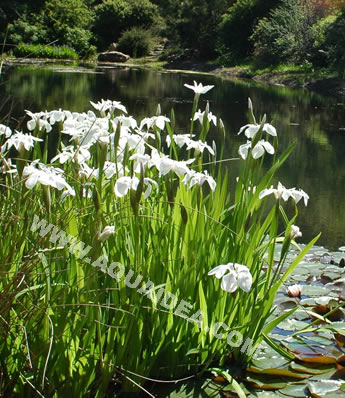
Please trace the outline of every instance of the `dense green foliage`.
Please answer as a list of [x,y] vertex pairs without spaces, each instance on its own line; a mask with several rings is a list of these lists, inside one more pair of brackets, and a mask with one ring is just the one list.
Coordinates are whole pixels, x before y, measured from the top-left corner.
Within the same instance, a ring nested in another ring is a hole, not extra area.
[[[128,392],[145,383],[145,378],[176,379],[189,374],[201,374],[215,363],[223,365],[232,356],[238,368],[245,367],[263,339],[281,354],[292,357],[266,335],[297,307],[276,318],[270,318],[275,295],[317,238],[301,249],[291,263],[285,264],[289,248],[301,232],[294,224],[297,216],[297,203],[302,199],[307,204],[309,196],[303,190],[270,187],[276,174],[294,148],[294,143],[278,154],[278,140],[275,128],[263,119],[256,121],[250,100],[248,113],[251,124],[241,128],[243,143],[239,149],[238,169],[225,169],[224,144],[227,135],[222,121],[210,112],[208,103],[202,113],[200,97],[214,86],[193,85],[184,84],[195,93],[191,113],[184,125],[189,134],[178,134],[174,111],[169,118],[159,114],[136,121],[120,102],[110,100],[93,103],[93,112],[79,113],[61,109],[36,113],[28,112],[25,133],[13,131],[6,125],[0,124],[0,191],[2,202],[0,209],[0,229],[3,233],[0,255],[3,270],[0,282],[0,357],[2,369],[0,388],[8,398],[45,396],[58,398],[70,396],[103,398],[115,389]],[[223,138],[221,145],[208,145],[206,139],[212,131],[220,133]],[[285,214],[285,201],[290,197],[292,206],[292,219]],[[277,241],[283,242],[280,251],[275,250]],[[233,194],[229,193],[228,182],[235,187]],[[275,201],[265,197],[274,193]]]
[[220,29],[220,43],[222,53],[227,55],[230,59],[237,60],[242,59],[250,55],[252,50],[252,43],[249,39],[253,31],[254,26],[259,19],[263,17],[274,7],[279,3],[279,0],[238,0],[228,11],[224,16]]
[[134,26],[134,27],[124,31],[119,39],[118,46],[118,50],[127,54],[133,57],[140,57],[148,55],[152,49],[153,45],[152,37],[150,31],[143,28]]
[[343,11],[336,19],[333,23],[328,24],[327,29],[325,33],[324,50],[326,53],[329,66],[330,65],[337,69],[339,73],[344,74],[345,66],[345,54],[344,50],[345,46],[345,8]]
[[262,19],[257,24],[251,37],[255,44],[254,55],[258,62],[268,65],[283,63],[299,64],[305,62],[310,58],[314,41],[314,31],[312,28],[315,21],[311,4],[307,1],[303,0],[282,0],[282,4],[270,12],[269,16]]
[[[206,0],[187,0],[182,2],[175,0],[58,0],[13,1],[4,0],[0,6],[0,38],[6,42],[6,50],[20,43],[47,44],[54,42],[74,48],[81,57],[88,57],[97,51],[103,51],[112,43],[117,43],[124,32],[137,28],[149,31],[156,39],[167,38],[169,46],[163,59],[169,59],[170,53],[207,60],[216,59],[224,65],[235,65],[244,61],[253,61],[258,64],[273,65],[284,63],[301,64],[307,62],[314,66],[330,67],[342,74],[343,70],[342,51],[345,32],[343,10],[345,4],[345,0],[216,0],[211,2]],[[129,54],[138,56],[148,50],[142,51],[135,48],[137,43],[133,42],[134,47],[127,50]],[[130,37],[135,35],[136,29],[129,35],[125,34],[126,45],[120,45],[127,49],[130,44]]]
[[130,28],[139,26],[147,28],[151,26],[155,18],[158,17],[158,11],[157,6],[153,5],[149,0],[106,0],[95,7],[95,20],[94,31],[97,37],[98,42],[101,48],[105,48],[109,44],[118,40],[122,32]]

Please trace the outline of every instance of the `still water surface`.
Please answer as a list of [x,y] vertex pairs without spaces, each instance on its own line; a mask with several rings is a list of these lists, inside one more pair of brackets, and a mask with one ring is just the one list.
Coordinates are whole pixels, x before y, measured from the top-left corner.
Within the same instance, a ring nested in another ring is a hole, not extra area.
[[[139,120],[156,113],[157,104],[161,104],[162,114],[169,116],[171,108],[175,110],[177,131],[184,134],[190,116],[194,92],[183,87],[184,83],[193,84],[193,80],[205,84],[212,84],[216,87],[200,99],[199,105],[203,111],[208,99],[211,112],[222,118],[227,131],[226,156],[236,158],[239,145],[245,142],[243,136],[237,136],[238,129],[248,122],[247,113],[247,98],[251,97],[257,117],[267,114],[267,120],[276,127],[279,137],[279,148],[282,152],[291,142],[296,141],[296,148],[287,162],[280,171],[277,178],[288,188],[293,187],[301,188],[309,194],[310,200],[307,208],[300,202],[298,223],[303,233],[301,241],[306,242],[321,231],[322,235],[318,243],[332,250],[345,245],[345,99],[325,97],[304,90],[281,87],[260,86],[252,82],[234,82],[207,75],[198,75],[186,73],[168,73],[132,68],[82,69],[69,69],[65,68],[41,69],[17,67],[5,69],[0,82],[2,101],[9,100],[0,110],[3,124],[7,122],[16,128],[23,120],[24,108],[33,111],[49,110],[61,108],[73,111],[87,111],[90,107],[89,100],[110,99],[120,101],[126,106],[128,113]],[[207,138],[219,141],[215,131]],[[233,162],[229,167],[234,167],[233,178],[237,175],[236,166]],[[3,119],[10,109],[11,120]]]

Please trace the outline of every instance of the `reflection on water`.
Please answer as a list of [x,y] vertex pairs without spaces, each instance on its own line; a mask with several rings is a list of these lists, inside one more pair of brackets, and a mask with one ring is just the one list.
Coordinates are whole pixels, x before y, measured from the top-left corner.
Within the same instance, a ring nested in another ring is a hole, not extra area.
[[[279,147],[281,151],[295,140],[297,146],[288,161],[279,173],[279,178],[285,186],[301,188],[307,192],[311,198],[307,208],[300,206],[299,225],[303,233],[303,241],[309,240],[319,232],[323,233],[318,243],[324,245],[330,249],[336,249],[345,243],[345,101],[322,96],[301,90],[278,87],[259,86],[252,82],[236,83],[211,76],[182,73],[166,73],[125,67],[81,71],[81,73],[74,73],[60,68],[55,70],[27,68],[13,68],[4,71],[0,87],[4,99],[12,98],[0,111],[3,116],[10,110],[12,127],[17,127],[24,109],[36,111],[60,108],[76,111],[84,111],[89,109],[89,100],[97,101],[103,98],[121,101],[126,106],[129,113],[139,119],[156,114],[157,103],[160,103],[163,114],[170,115],[171,107],[175,109],[177,132],[184,133],[190,116],[193,92],[183,87],[184,83],[192,84],[194,79],[205,84],[214,84],[215,88],[200,99],[200,107],[203,111],[207,99],[210,103],[210,110],[224,121],[228,135],[225,150],[226,156],[231,157],[237,156],[238,146],[244,141],[244,137],[238,137],[237,133],[240,127],[247,123],[247,97],[252,99],[256,115],[267,114],[267,120],[272,122],[277,129],[279,136]],[[233,161],[230,167],[238,168]],[[217,136],[208,137],[217,141]]]

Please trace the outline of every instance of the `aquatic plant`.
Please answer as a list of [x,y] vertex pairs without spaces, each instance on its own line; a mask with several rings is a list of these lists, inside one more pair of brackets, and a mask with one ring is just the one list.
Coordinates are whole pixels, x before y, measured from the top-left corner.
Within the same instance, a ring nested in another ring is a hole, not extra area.
[[[195,93],[189,134],[175,134],[175,115],[162,115],[158,106],[156,115],[137,122],[120,102],[109,100],[91,104],[94,109],[84,113],[57,110],[35,113],[28,112],[27,133],[14,132],[5,126],[0,127],[1,162],[0,187],[1,192],[0,227],[2,234],[0,256],[2,264],[0,321],[2,338],[0,344],[2,372],[1,384],[6,396],[17,393],[23,396],[39,395],[104,396],[111,383],[125,391],[144,387],[145,378],[175,378],[203,372],[216,362],[221,366],[231,358],[241,367],[246,365],[263,339],[282,354],[289,356],[268,337],[269,331],[292,312],[287,312],[270,322],[275,294],[318,237],[304,247],[288,267],[284,267],[287,254],[296,235],[297,202],[303,197],[307,205],[307,194],[294,188],[288,190],[280,184],[276,190],[271,185],[274,175],[293,150],[293,144],[278,156],[278,140],[276,130],[264,118],[257,123],[249,100],[250,124],[241,129],[248,141],[245,151],[239,150],[240,158],[222,159],[226,134],[222,121],[210,113],[208,104],[203,112],[197,111],[199,98],[213,87],[195,83],[187,86]],[[220,148],[205,141],[211,128],[217,129],[223,140]],[[289,219],[281,206],[290,196],[294,215]],[[231,174],[231,162],[241,162],[240,176]],[[280,258],[275,262],[274,254],[277,241],[282,242]],[[272,163],[266,172],[263,167],[263,161]],[[276,196],[274,203],[267,196],[272,193]]]

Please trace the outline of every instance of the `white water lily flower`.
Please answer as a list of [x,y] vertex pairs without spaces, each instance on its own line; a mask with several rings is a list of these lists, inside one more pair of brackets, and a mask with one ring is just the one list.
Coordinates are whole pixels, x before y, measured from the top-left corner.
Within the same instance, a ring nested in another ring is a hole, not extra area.
[[234,263],[227,263],[229,264],[221,265],[217,266],[207,273],[210,275],[215,275],[218,279],[222,278],[221,287],[223,290],[232,293],[236,291],[238,287],[247,292],[249,292],[251,288],[252,284],[252,276],[249,270],[245,265]]
[[300,231],[299,227],[295,225],[291,225],[290,234],[290,238],[293,239],[297,238],[302,236],[302,232]]
[[189,188],[191,188],[195,185],[199,185],[200,186],[206,181],[209,185],[212,191],[214,191],[216,187],[216,183],[212,176],[209,175],[207,171],[202,172],[204,173],[194,171],[194,170],[189,171],[191,172],[186,173],[183,182],[186,186],[189,182]]
[[0,124],[0,135],[4,135],[6,137],[4,138],[9,138],[12,134],[12,130],[8,127],[2,124]]
[[76,148],[72,146],[68,146],[64,148],[62,152],[51,159],[51,163],[56,162],[54,161],[59,160],[60,164],[64,164],[66,161],[70,160],[73,162],[78,161],[76,162],[80,164],[83,163],[91,158],[91,155],[87,147],[83,146]]
[[72,191],[72,187],[68,184],[63,176],[64,172],[61,169],[43,165],[43,164],[34,162],[30,165],[24,167],[23,174],[23,178],[25,178],[25,186],[29,189],[33,189],[37,182],[41,183],[43,185],[50,186],[55,188],[61,190],[65,188],[70,191]]
[[282,198],[285,201],[287,201],[291,196],[296,203],[296,204],[303,198],[306,207],[309,199],[309,195],[302,190],[298,190],[294,188],[289,189],[285,188],[279,181],[277,188],[276,189],[271,186],[271,187],[260,192],[259,197],[261,199],[268,195],[273,194],[277,200]]
[[115,226],[106,226],[103,231],[99,236],[98,238],[100,241],[104,241],[109,238],[109,237],[115,233]]
[[[202,112],[199,110],[196,112],[195,112],[193,120],[199,120],[199,121],[202,125],[203,121],[205,112],[206,111]],[[208,111],[207,116],[209,122],[213,122],[214,125],[217,126],[217,118],[216,116],[211,113],[213,112],[209,112]]]
[[90,102],[93,107],[99,111],[100,111],[101,115],[105,115],[105,114],[108,110],[110,114],[114,114],[115,109],[118,109],[127,114],[127,111],[124,105],[121,104],[121,102],[108,100],[103,100],[102,98],[102,100],[95,103],[91,101]]
[[[242,133],[244,131],[245,134],[247,138],[252,139],[259,130],[260,129],[260,125],[256,124],[248,124],[244,126],[239,130],[238,135]],[[265,123],[262,130],[271,135],[272,136],[277,136],[277,133],[275,127],[267,123]]]
[[201,94],[205,94],[215,86],[213,85],[209,85],[203,86],[202,83],[197,84],[195,80],[194,79],[194,84],[193,86],[188,84],[184,84],[185,87],[190,89],[194,91],[194,93],[199,95]]
[[1,147],[1,153],[3,153],[7,150],[8,150],[13,146],[14,146],[16,150],[20,152],[23,148],[27,151],[29,151],[35,145],[35,141],[38,142],[44,141],[42,139],[35,137],[30,134],[24,134],[21,132],[16,131]]
[[144,126],[147,126],[147,130],[148,130],[154,126],[158,127],[161,130],[163,130],[166,122],[170,122],[170,119],[164,116],[156,116],[149,118],[145,118],[141,121],[140,126],[140,130],[142,130]]

